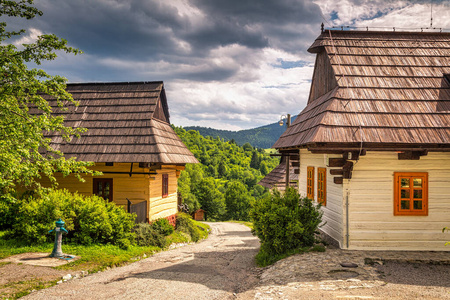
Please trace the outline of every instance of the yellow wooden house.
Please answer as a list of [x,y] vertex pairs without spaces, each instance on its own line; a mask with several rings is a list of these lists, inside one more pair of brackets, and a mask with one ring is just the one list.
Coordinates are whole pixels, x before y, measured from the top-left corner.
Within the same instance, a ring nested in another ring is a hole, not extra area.
[[281,153],[299,156],[299,192],[303,195],[322,203],[324,225],[320,229],[342,248],[351,249],[394,250],[435,250],[450,251],[450,247],[444,245],[449,239],[449,233],[443,233],[442,229],[450,224],[450,32],[384,32],[337,30],[324,30],[308,50],[316,55],[316,62],[307,106],[273,146]]
[[177,209],[177,180],[186,163],[199,163],[172,129],[169,120],[169,110],[163,82],[133,82],[129,83],[97,83],[67,84],[67,91],[80,103],[78,107],[71,107],[65,112],[55,109],[56,114],[65,115],[65,125],[73,127],[83,127],[89,130],[67,144],[58,136],[51,136],[54,148],[63,152],[66,158],[75,157],[79,160],[96,162],[93,169],[102,172],[103,176],[83,176],[86,182],[81,182],[73,175],[65,177],[59,174],[56,175],[59,187],[85,195],[96,194],[136,213],[139,221],[150,221],[161,218],[167,218],[173,222]]

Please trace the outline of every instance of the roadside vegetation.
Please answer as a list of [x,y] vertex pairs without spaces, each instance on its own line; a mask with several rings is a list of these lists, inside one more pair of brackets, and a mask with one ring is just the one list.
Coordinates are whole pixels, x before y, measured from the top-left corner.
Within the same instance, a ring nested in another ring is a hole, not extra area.
[[[90,273],[101,271],[107,268],[120,266],[150,256],[155,253],[167,249],[174,244],[196,242],[208,236],[209,226],[195,221],[188,215],[181,213],[177,214],[177,223],[174,229],[166,219],[160,219],[150,224],[134,224],[134,215],[126,213],[122,208],[109,208],[117,214],[122,215],[121,221],[125,223],[118,231],[128,228],[125,235],[128,240],[124,243],[122,238],[108,242],[95,240],[89,235],[90,231],[85,231],[73,225],[76,221],[69,224],[71,228],[68,235],[64,235],[62,249],[64,253],[81,257],[79,259],[62,266],[54,267],[57,269],[78,272],[84,271]],[[20,235],[13,235],[13,228],[4,228],[0,233],[0,259],[22,253],[39,252],[50,253],[53,248],[54,234],[49,234],[48,230],[54,228],[54,222],[47,222],[46,217],[44,223],[38,223],[43,214],[37,214],[34,218],[30,215],[29,223],[24,225]],[[0,298],[14,299],[26,295],[32,290],[44,288],[54,285],[57,281],[40,281],[32,280],[25,282],[9,282],[0,286]],[[99,216],[98,212],[109,206],[109,203],[100,198],[86,197],[96,204],[97,209],[85,215],[87,219],[94,219]],[[110,219],[107,214],[101,214],[107,219],[101,222],[102,226],[95,228],[102,232],[101,227],[107,228],[111,223],[107,224]],[[36,235],[33,239],[21,237],[26,236],[26,229]],[[80,242],[80,237],[87,237],[84,242]],[[10,291],[6,294],[2,293],[2,289]],[[123,213],[129,215],[124,217]]]
[[313,201],[307,198],[302,198],[296,190],[292,188],[288,188],[284,194],[276,190],[271,194],[255,203],[250,213],[253,223],[253,228],[252,232],[260,239],[261,245],[260,249],[256,257],[256,261],[259,266],[266,266],[293,254],[309,251],[324,251],[325,249],[320,243],[317,237],[318,229],[322,219],[322,213],[320,210],[320,204],[316,205]]

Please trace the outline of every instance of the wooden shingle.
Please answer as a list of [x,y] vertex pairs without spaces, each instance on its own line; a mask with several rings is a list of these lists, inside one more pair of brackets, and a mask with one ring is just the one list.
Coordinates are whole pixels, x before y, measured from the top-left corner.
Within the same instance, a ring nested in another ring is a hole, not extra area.
[[308,50],[317,55],[310,96],[307,106],[273,146],[275,148],[310,147],[318,145],[322,147],[338,143],[350,145],[363,144],[365,149],[386,147],[397,148],[405,148],[424,147],[432,151],[450,148],[450,84],[445,78],[445,74],[450,74],[450,33],[427,33],[347,31],[325,30]]
[[64,115],[66,126],[88,128],[87,132],[81,134],[80,138],[75,138],[70,142],[65,142],[56,133],[47,133],[48,137],[52,138],[52,147],[63,152],[66,158],[75,157],[79,160],[99,162],[139,162],[173,164],[198,163],[198,162],[170,126],[169,113],[163,82],[133,82],[131,83],[101,83],[67,84],[67,90],[79,104],[78,108],[71,105],[67,111],[62,111],[49,99],[55,115]]

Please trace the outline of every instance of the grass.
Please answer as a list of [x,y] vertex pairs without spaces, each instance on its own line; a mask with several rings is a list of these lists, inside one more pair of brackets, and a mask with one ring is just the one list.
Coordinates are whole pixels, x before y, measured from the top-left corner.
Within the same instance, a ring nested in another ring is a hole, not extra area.
[[229,222],[242,224],[250,228],[251,229],[253,229],[253,223],[248,221],[238,221],[233,220],[229,221],[226,222]]
[[[102,245],[98,244],[92,245],[65,244],[63,239],[62,249],[64,253],[81,257],[80,259],[61,266],[55,267],[55,269],[74,271],[86,271],[92,273],[104,270],[108,268],[120,266],[133,262],[152,255],[157,252],[165,250],[155,246],[131,246],[126,250],[114,245]],[[15,299],[29,294],[32,290],[36,290],[46,288],[55,285],[56,281],[44,281],[36,280],[9,282],[7,284],[0,286],[0,299]],[[53,249],[53,243],[47,243],[33,246],[27,245],[19,240],[8,240],[4,238],[5,232],[0,230],[0,259],[18,254],[32,252],[39,252],[50,253]],[[178,231],[173,231],[175,232],[167,237],[169,244],[176,243],[186,243],[191,242],[191,238],[188,234]],[[199,222],[194,221],[194,225],[199,229],[201,239],[207,238],[209,231],[209,225]],[[0,268],[9,263],[1,262]]]
[[0,290],[8,290],[13,292],[0,292],[0,297],[3,299],[16,299],[27,295],[34,290],[38,290],[50,287],[56,284],[57,280],[51,281],[43,281],[36,279],[32,279],[34,280],[20,281],[16,282],[8,283],[2,286],[0,286]]

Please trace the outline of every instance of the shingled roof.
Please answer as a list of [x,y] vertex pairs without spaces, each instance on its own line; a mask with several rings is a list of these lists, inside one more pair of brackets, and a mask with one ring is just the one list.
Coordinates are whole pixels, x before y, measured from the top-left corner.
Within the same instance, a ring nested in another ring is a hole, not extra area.
[[[80,103],[78,107],[71,106],[66,113],[54,106],[55,115],[61,114],[65,115],[65,125],[72,127],[83,127],[89,130],[79,138],[75,138],[69,143],[64,142],[59,135],[48,135],[53,140],[52,147],[63,152],[66,157],[75,157],[79,160],[98,162],[138,162],[172,164],[198,163],[198,162],[170,126],[168,107],[163,82],[133,82],[129,83],[95,83],[67,84],[67,91]],[[55,105],[54,101],[49,101],[51,105]]]
[[362,143],[365,149],[404,148],[420,148],[432,150],[450,149],[450,33],[390,32],[346,31],[326,30],[316,40],[308,51],[317,55],[310,95],[307,105],[298,117],[273,146],[275,148],[310,147],[358,147]]
[[[257,183],[260,185],[269,189],[276,188],[284,190],[286,185],[286,157],[283,155],[280,164],[276,167],[262,179]],[[296,186],[298,179],[298,174],[295,174],[295,169],[293,164],[299,160],[290,159],[290,169],[289,167],[290,172],[289,176],[290,180],[290,186]]]

